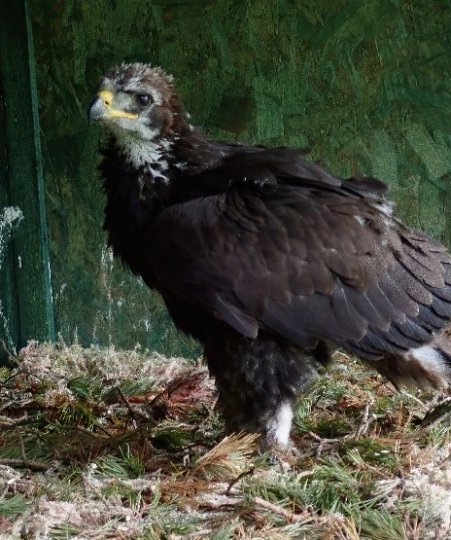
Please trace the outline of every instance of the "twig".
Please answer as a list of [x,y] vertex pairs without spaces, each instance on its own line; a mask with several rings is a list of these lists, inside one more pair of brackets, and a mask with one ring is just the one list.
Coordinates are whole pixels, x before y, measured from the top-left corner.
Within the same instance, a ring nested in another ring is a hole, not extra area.
[[[85,434],[88,435],[93,438],[96,437],[96,434],[81,426],[75,425],[72,426],[72,430],[73,429],[80,432]],[[92,424],[111,439],[115,437],[113,435],[100,425],[96,421]]]
[[0,461],[0,465],[4,465],[14,467],[21,467],[39,471],[44,470],[48,470],[50,466],[49,464],[39,463],[39,462],[22,459],[10,459],[2,458]]
[[194,540],[200,537],[206,537],[204,536],[209,535],[213,532],[212,529],[203,529],[192,533],[188,533],[188,534],[182,536],[178,535],[170,535],[167,540]]
[[403,389],[399,392],[403,395],[404,395],[413,400],[419,405],[420,405],[423,410],[427,410],[427,404],[426,404],[417,397],[410,393],[404,389]]
[[163,396],[167,395],[169,397],[177,390],[186,383],[189,377],[185,376],[178,380],[172,381],[167,387],[152,398],[148,405],[151,407],[157,404]]
[[298,481],[303,478],[309,476],[313,475],[315,471],[311,470],[300,471],[296,476],[296,480]]
[[350,437],[350,434],[347,434],[342,437],[334,438],[324,438],[309,430],[308,435],[310,436],[314,439],[321,443],[332,443],[339,442],[345,440]]
[[372,399],[366,404],[362,419],[356,431],[346,434],[341,437],[333,438],[323,438],[311,431],[308,432],[309,435],[317,441],[320,442],[315,452],[315,457],[320,457],[324,446],[328,444],[342,442],[352,439],[356,439],[366,434],[367,431],[372,420],[369,416],[370,408],[373,403],[374,403],[374,399],[370,398]]
[[30,423],[30,419],[27,413],[23,413],[25,414],[19,418],[13,419],[9,417],[4,415],[0,415],[0,427],[5,428],[9,428],[19,426],[23,424],[25,424]]
[[19,434],[19,439],[21,451],[22,456],[23,460],[24,461],[28,461],[26,454],[25,447],[21,434]]
[[130,404],[127,398],[122,391],[119,386],[116,386],[115,389],[118,395],[121,400],[125,405],[131,416],[135,419],[140,418],[141,420],[143,419],[147,421],[149,420],[148,416],[147,416],[143,413],[141,411],[135,410],[133,408]]
[[367,433],[371,420],[369,417],[370,408],[373,404],[375,399],[371,397],[369,402],[365,405],[365,408],[361,422],[359,426],[354,435],[354,438],[358,438]]
[[8,401],[0,405],[0,412],[4,410],[9,408],[9,407],[15,403],[16,403],[16,400],[13,399],[13,400]]
[[284,517],[287,521],[291,523],[295,523],[300,521],[311,520],[314,518],[306,512],[302,514],[296,514],[282,507],[269,502],[257,496],[253,500],[256,504],[268,510]]
[[239,474],[238,476],[230,481],[226,490],[225,495],[228,496],[230,495],[230,492],[233,486],[244,477],[247,476],[252,476],[255,470],[255,467],[252,467],[252,468]]
[[323,438],[311,431],[307,433],[314,439],[319,442],[319,444],[315,451],[315,457],[320,457],[322,453],[323,449],[325,445],[340,442],[347,440],[350,436],[349,434],[342,436],[344,437],[336,438]]

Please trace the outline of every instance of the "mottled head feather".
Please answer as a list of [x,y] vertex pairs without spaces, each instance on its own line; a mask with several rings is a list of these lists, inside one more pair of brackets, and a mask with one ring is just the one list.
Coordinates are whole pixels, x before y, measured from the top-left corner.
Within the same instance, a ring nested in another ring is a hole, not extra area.
[[125,91],[138,91],[151,88],[155,90],[154,99],[159,105],[168,104],[174,97],[175,93],[175,89],[173,84],[174,78],[159,67],[153,67],[149,64],[139,63],[124,63],[114,67],[109,70],[101,83],[112,83],[115,89],[121,89]]
[[[100,86],[101,90],[109,90],[113,95],[117,96],[118,106],[131,113],[138,114],[138,118],[134,120],[122,119],[107,120],[105,124],[115,135],[118,146],[127,157],[134,167],[139,168],[147,164],[158,162],[167,166],[163,161],[171,147],[173,141],[189,129],[182,105],[176,93],[173,77],[165,72],[162,68],[143,63],[123,63],[110,69],[102,80]],[[141,94],[149,94],[152,99],[148,106],[142,109],[134,105],[135,96]]]

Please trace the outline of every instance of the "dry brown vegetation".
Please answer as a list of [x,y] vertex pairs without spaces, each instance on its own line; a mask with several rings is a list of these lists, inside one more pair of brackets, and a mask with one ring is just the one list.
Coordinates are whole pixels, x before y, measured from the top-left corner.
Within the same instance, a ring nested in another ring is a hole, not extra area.
[[169,359],[142,351],[121,351],[31,344],[19,353],[17,369],[0,369],[0,539],[26,538],[131,539],[207,539],[410,540],[451,538],[451,488],[449,404],[444,396],[433,396],[424,392],[399,393],[363,365],[340,353],[334,366],[314,383],[309,394],[299,399],[292,438],[298,451],[285,455],[258,454],[253,435],[237,434],[223,439],[221,421],[214,409],[215,391],[204,365],[181,359]]

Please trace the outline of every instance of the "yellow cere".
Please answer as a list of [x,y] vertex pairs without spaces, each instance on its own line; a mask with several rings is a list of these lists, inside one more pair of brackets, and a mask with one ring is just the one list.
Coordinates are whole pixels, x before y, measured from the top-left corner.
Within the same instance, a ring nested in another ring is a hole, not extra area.
[[102,100],[106,109],[107,116],[111,118],[120,118],[137,119],[139,114],[134,113],[130,113],[126,111],[120,109],[116,109],[112,108],[112,104],[114,96],[112,92],[108,90],[103,90],[98,93],[98,97]]

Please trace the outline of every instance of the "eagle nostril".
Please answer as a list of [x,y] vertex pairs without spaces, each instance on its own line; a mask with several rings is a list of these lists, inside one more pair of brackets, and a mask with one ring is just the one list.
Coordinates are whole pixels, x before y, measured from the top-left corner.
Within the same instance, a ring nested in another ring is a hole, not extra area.
[[111,91],[107,90],[101,90],[97,95],[97,96],[101,101],[105,107],[112,108],[113,94]]

